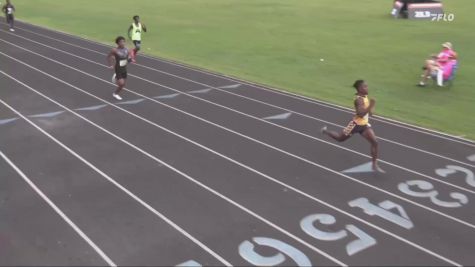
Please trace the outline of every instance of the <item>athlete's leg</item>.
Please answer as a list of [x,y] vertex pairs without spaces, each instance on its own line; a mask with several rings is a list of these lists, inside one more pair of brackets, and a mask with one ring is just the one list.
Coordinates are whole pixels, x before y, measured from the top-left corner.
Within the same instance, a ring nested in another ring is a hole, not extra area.
[[424,86],[431,75],[431,74],[435,69],[437,67],[437,63],[433,60],[426,60],[424,67],[424,73],[423,73],[421,81],[420,81],[419,85]]
[[119,94],[122,89],[124,88],[125,84],[125,79],[121,78],[122,79],[118,79],[117,82],[117,88],[115,92],[117,94]]
[[118,100],[122,100],[122,99],[119,94],[121,92],[125,85],[125,79],[123,78],[121,78],[116,80],[117,87],[114,93],[113,92],[113,97],[117,99]]
[[132,52],[132,62],[136,63],[136,56],[141,47],[141,42],[136,40],[133,41],[135,47]]
[[13,27],[13,23],[12,19],[13,21],[13,16],[7,14],[6,17],[7,24],[11,30]]
[[327,130],[326,125],[321,131],[322,133],[329,136],[335,140],[339,142],[341,142],[345,141],[351,137],[351,135],[347,135],[343,132],[338,133],[334,131],[331,131]]
[[134,48],[135,52],[136,54],[141,48],[141,42],[139,41],[134,41],[135,49]]
[[365,131],[361,133],[364,138],[371,144],[371,145],[372,167],[374,171],[383,172],[385,172],[379,166],[377,161],[378,155],[378,149],[379,147],[376,136],[372,128],[368,127]]
[[10,22],[10,29],[14,29],[14,17],[15,16],[11,15]]

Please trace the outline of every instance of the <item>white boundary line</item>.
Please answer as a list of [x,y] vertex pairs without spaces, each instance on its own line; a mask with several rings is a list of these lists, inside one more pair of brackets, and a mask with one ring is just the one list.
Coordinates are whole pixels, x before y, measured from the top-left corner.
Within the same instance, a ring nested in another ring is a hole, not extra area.
[[[188,69],[194,71],[225,79],[232,81],[249,85],[255,88],[268,91],[312,103],[313,104],[320,105],[341,111],[353,114],[352,110],[346,107],[300,95],[290,92],[260,84],[247,81],[224,74],[212,72],[208,70],[187,65],[187,64],[150,55],[143,54],[141,55],[150,59]],[[375,116],[374,119],[391,125],[429,135],[470,146],[475,147],[475,142],[465,138],[434,130],[392,119],[381,116]],[[76,36],[66,32],[42,26],[35,25],[31,23],[23,21],[19,21],[30,26],[68,36],[75,39],[79,39],[92,44],[96,44],[105,47],[111,47],[110,45],[91,40],[80,36]],[[18,28],[27,31],[29,31],[19,27]]]
[[[216,87],[177,75],[137,63],[133,65],[135,65],[157,72],[187,81],[200,85],[204,87],[220,91],[221,92],[233,95],[237,97],[245,99],[275,108],[280,109],[283,111],[290,112],[309,119],[321,122],[339,127],[343,127],[346,125],[341,125],[315,117],[309,115],[304,113],[299,112],[276,105],[270,103],[235,93],[228,90],[224,90],[218,87]],[[419,148],[401,143],[384,137],[378,136],[378,139],[396,145],[401,146],[405,148],[410,149],[433,156],[452,161],[470,167],[475,168],[475,165],[458,160],[442,155]],[[74,44],[41,34],[33,32],[20,28],[21,29],[26,32],[29,32],[33,34],[59,42],[91,52],[103,55],[101,52]],[[36,42],[47,47],[54,49],[50,46],[30,39],[19,35],[14,35],[17,37],[23,38],[32,42]]]
[[[248,85],[256,89],[263,90],[313,104],[322,106],[333,109],[353,115],[354,111],[346,107],[301,95],[273,87],[248,81],[243,80],[219,73],[214,73],[208,70],[201,69],[197,67],[187,65],[183,63],[157,57],[150,56],[145,54],[141,55],[150,59],[169,64],[174,65],[194,71],[220,78],[226,79],[230,81],[243,84]],[[415,125],[389,118],[380,115],[376,115],[372,118],[377,121],[405,129],[411,130],[420,133],[430,135],[469,146],[475,147],[475,142],[471,140],[432,129],[425,128],[421,126]],[[319,120],[318,118],[314,117],[312,118]],[[293,112],[297,114],[300,112]],[[281,107],[279,108],[283,109],[285,108]]]
[[[185,92],[148,80],[132,74],[128,75],[137,78],[147,82],[173,91],[199,100],[239,114],[274,126],[317,141],[370,159],[371,157],[367,155],[340,145],[318,138],[309,135],[280,125],[245,113],[213,102]],[[475,194],[474,190],[469,189],[447,182],[444,180],[435,178],[429,175],[424,174],[387,161],[380,159],[379,161],[399,169],[421,176],[439,183],[447,185],[472,194]],[[211,122],[207,120],[166,104],[157,100],[133,91],[126,90],[134,94],[150,100],[200,120],[207,123],[239,135],[239,133],[220,125]],[[104,80],[83,71],[49,58],[30,50],[4,40],[0,38],[0,41],[7,43],[56,63],[67,67],[99,80],[104,81]],[[56,48],[29,39],[24,37],[19,37],[52,49],[100,66],[107,68],[107,66],[96,62]],[[301,158],[289,153],[290,156]],[[251,138],[250,140],[256,141]],[[246,138],[250,137],[244,136]]]
[[[229,160],[267,179],[283,186],[295,192],[337,211],[365,224],[391,236],[401,241],[425,252],[440,259],[448,260],[446,258],[406,239],[377,226],[332,205],[314,197],[302,191],[265,174],[251,168],[228,157],[206,147],[189,139],[171,131],[157,124],[113,104],[89,93],[79,88],[31,66],[16,59],[14,60],[23,64],[45,75],[61,82],[67,85],[110,105],[159,128],[198,146],[217,155]],[[475,228],[474,226],[466,222],[430,208],[405,198],[386,191],[365,183],[353,178],[323,166],[310,162],[314,165],[353,181],[366,185],[378,191],[384,192],[390,195],[422,208],[433,212],[442,216],[456,221],[470,227]],[[155,157],[124,140],[128,144],[133,147],[155,160]],[[214,190],[199,182],[190,177],[192,181],[208,190]],[[119,137],[112,133],[109,133],[118,139],[123,140]],[[269,147],[271,146],[256,140],[256,142],[261,143]],[[0,52],[3,55],[13,59],[12,57]],[[96,78],[110,84],[110,82]],[[166,166],[165,162],[158,162]],[[289,154],[288,152],[282,151],[283,153]],[[95,77],[89,74],[88,74],[90,77]],[[96,127],[102,128],[96,124]],[[70,65],[69,68],[74,69]],[[62,105],[58,103],[56,104],[62,106]],[[450,260],[452,265],[453,262]],[[24,84],[19,81],[19,83]]]
[[[85,241],[93,248],[108,265],[113,267],[117,266],[102,250],[65,214],[64,214],[62,210],[56,206],[56,204],[45,195],[16,165],[0,150],[0,156],[14,169],[33,190],[54,210],[74,231]],[[1,102],[9,108],[16,113],[14,110],[0,99],[0,103]],[[23,115],[22,117],[27,120]]]
[[[139,64],[134,64],[140,66],[141,66],[147,69],[165,74],[174,77],[197,84],[222,92],[255,102],[268,106],[279,109],[283,112],[289,112],[298,115],[302,117],[332,125],[339,127],[345,127],[345,125],[341,125],[315,117],[302,113],[292,110],[249,97],[245,96],[226,90],[220,89],[222,88],[212,86],[186,78],[166,72],[152,68]],[[475,165],[458,160],[442,155],[412,146],[400,143],[396,141],[379,136],[378,135],[378,139],[385,141],[392,144],[417,151],[423,153],[436,157],[455,162],[470,167],[475,168]]]
[[[341,266],[348,266],[332,256],[308,243],[300,238],[245,207],[195,179],[192,177],[133,144],[113,133],[93,122],[78,113],[43,94],[13,77],[0,70],[1,73],[32,91],[76,116],[87,122],[93,126],[108,134],[146,156],[158,163],[168,168],[183,177],[218,197],[271,227],[301,244]],[[70,149],[58,141],[52,136],[47,133],[42,131],[52,139],[104,177],[123,191],[146,207],[149,210],[167,222],[191,240],[224,264],[231,267],[231,264],[226,261],[213,251],[182,229],[177,225],[125,188]],[[37,69],[36,70],[77,90],[85,92],[83,90]],[[109,102],[94,96],[96,98],[112,106],[120,109],[136,117],[142,118]],[[21,115],[18,111],[14,113]],[[1,99],[0,102],[5,104]],[[5,55],[1,51],[0,54]]]

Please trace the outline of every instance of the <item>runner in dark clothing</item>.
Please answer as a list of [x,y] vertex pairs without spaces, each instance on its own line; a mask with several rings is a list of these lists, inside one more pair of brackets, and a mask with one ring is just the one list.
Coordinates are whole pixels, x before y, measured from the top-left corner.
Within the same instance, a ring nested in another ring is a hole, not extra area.
[[128,49],[125,46],[126,41],[124,37],[120,36],[115,39],[117,47],[112,49],[108,55],[108,59],[109,63],[111,69],[114,69],[113,81],[118,85],[117,90],[113,93],[113,97],[119,100],[123,100],[119,94],[121,90],[125,87],[127,76],[127,65],[131,60]]
[[15,7],[11,4],[10,0],[7,0],[5,5],[3,6],[2,7],[2,12],[5,13],[7,24],[9,25],[10,29],[10,31],[14,32],[14,17]]

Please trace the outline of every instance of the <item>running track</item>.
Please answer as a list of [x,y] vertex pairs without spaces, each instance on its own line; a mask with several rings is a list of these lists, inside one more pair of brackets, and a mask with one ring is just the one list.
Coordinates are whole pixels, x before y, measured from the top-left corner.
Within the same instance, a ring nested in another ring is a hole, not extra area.
[[382,166],[387,174],[368,173],[369,145],[358,135],[343,144],[336,144],[318,133],[323,124],[338,130],[351,118],[351,110],[157,58],[138,56],[138,64],[130,65],[127,89],[119,103],[110,96],[114,88],[105,60],[110,47],[66,34],[19,22],[15,33],[10,33],[2,22],[0,38],[0,265],[167,265],[171,266],[232,265],[357,265],[446,266],[475,264],[475,142],[378,117],[372,119],[372,124],[380,139]]

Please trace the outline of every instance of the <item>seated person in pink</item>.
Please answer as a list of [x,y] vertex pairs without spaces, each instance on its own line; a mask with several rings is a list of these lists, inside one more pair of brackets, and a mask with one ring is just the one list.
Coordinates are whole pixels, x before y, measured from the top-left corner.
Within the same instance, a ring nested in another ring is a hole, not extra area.
[[424,74],[422,75],[422,79],[418,85],[419,86],[425,86],[428,79],[431,78],[437,79],[438,86],[443,86],[443,81],[449,78],[452,73],[454,65],[456,64],[457,53],[453,49],[453,47],[450,42],[442,43],[443,49],[438,55],[432,55],[430,59],[425,62],[424,70]]
[[445,81],[449,79],[452,75],[454,70],[454,68],[457,63],[457,54],[454,52],[449,58],[447,62],[446,63],[442,65],[443,79]]

